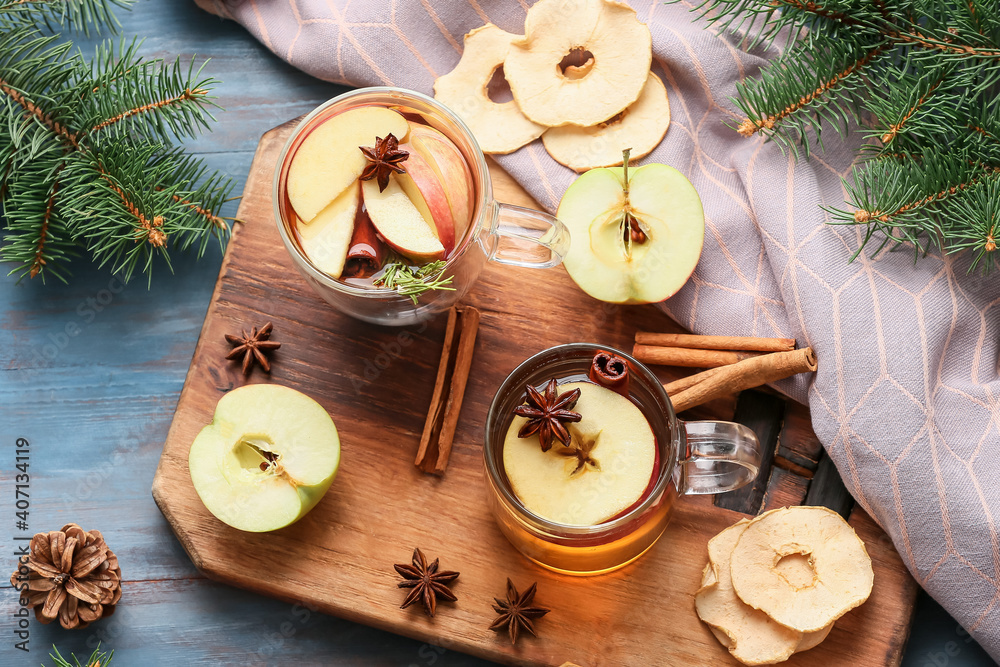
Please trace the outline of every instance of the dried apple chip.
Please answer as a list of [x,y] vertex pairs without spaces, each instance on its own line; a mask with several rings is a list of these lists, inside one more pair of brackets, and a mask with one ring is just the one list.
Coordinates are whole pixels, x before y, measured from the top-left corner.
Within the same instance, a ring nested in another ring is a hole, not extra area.
[[[702,579],[709,584],[699,589],[695,597],[695,605],[699,618],[710,626],[723,645],[727,646],[734,657],[747,665],[772,664],[786,660],[796,651],[802,639],[801,633],[778,624],[764,613],[746,605],[737,597],[733,589],[730,568],[730,558],[733,548],[750,522],[745,519],[724,530],[709,541],[709,564],[715,580],[707,572]],[[723,640],[719,633],[725,636],[728,641]]]
[[[782,625],[801,632],[813,632],[821,630],[847,612],[867,600],[873,586],[873,570],[865,546],[849,524],[837,513],[822,507],[788,507],[766,513],[751,521],[733,550],[731,563],[732,583],[736,594],[747,604],[762,611]],[[805,555],[815,576],[803,578],[792,575],[792,568],[782,567],[782,561],[791,558],[801,560],[796,554]]]
[[465,36],[463,54],[457,66],[449,73],[438,78],[434,85],[435,98],[456,112],[467,124],[484,152],[498,154],[510,153],[540,136],[548,128],[533,122],[524,116],[514,101],[498,103],[489,98],[487,87],[495,71],[504,64],[511,40],[519,37],[503,30],[492,24],[487,24],[470,32]]
[[670,108],[665,87],[660,79],[653,73],[649,73],[641,95],[638,100],[612,119],[590,127],[567,125],[548,129],[542,137],[545,148],[556,161],[580,173],[592,168],[622,165],[622,149],[631,148],[630,158],[637,159],[650,153],[660,142],[667,131],[670,121]]
[[[527,11],[524,37],[512,41],[503,68],[515,100],[525,116],[537,123],[552,127],[570,124],[585,126],[595,125],[613,117],[638,99],[646,82],[652,59],[650,30],[636,16],[635,11],[625,4],[614,0],[598,0],[568,3],[563,0],[540,0]],[[589,53],[594,63],[574,67],[568,76],[560,65],[568,55],[582,52]]]

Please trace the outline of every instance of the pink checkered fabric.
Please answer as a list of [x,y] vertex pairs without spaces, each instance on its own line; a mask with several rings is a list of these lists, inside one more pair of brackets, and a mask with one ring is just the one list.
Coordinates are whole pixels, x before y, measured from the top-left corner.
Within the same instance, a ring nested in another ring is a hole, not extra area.
[[[731,101],[737,81],[756,74],[767,54],[748,55],[735,45],[736,40],[692,22],[689,3],[666,5],[658,0],[630,0],[653,35],[654,69],[667,86],[673,121],[665,140],[647,160],[673,165],[689,176],[704,200],[707,226],[704,252],[692,281],[663,307],[676,320],[697,333],[792,337],[816,350],[820,368],[814,382],[783,385],[790,395],[810,404],[815,429],[856,499],[888,532],[914,577],[984,645],[994,658],[1000,658],[1000,485],[993,476],[1000,466],[1000,383],[997,378],[1000,281],[968,273],[969,255],[927,257],[914,264],[912,249],[848,259],[861,243],[862,229],[827,225],[821,205],[840,206],[846,197],[840,179],[848,173],[857,145],[828,138],[827,152],[808,161],[796,161],[771,144],[738,136],[727,124],[742,119]],[[431,94],[434,78],[451,70],[460,58],[463,34],[489,21],[511,32],[521,33],[528,0],[198,0],[205,7],[236,20],[284,60],[322,79],[354,85],[396,85]],[[551,160],[538,141],[498,160],[545,208],[553,211],[575,174]]]

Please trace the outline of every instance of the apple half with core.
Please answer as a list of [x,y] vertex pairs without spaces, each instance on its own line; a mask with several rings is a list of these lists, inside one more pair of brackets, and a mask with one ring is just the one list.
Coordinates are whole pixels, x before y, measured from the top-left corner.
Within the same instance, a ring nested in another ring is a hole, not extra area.
[[340,463],[340,441],[334,422],[324,408],[311,398],[291,388],[272,384],[245,385],[231,391],[218,402],[212,423],[202,429],[192,444],[189,454],[189,469],[195,489],[208,510],[220,520],[237,529],[252,532],[272,531],[294,523],[312,509],[329,489]]
[[580,422],[567,424],[571,436],[570,447],[556,441],[548,451],[542,451],[537,435],[521,438],[517,434],[527,419],[516,415],[504,439],[503,465],[514,492],[528,510],[541,517],[565,525],[593,526],[614,518],[635,504],[647,492],[656,460],[656,440],[649,423],[638,407],[629,399],[608,388],[587,382],[574,382],[558,386],[560,393],[580,389],[581,394],[573,410],[581,415]]
[[703,247],[705,226],[701,200],[691,182],[673,167],[654,163],[635,168],[628,167],[628,151],[624,151],[624,166],[589,170],[576,179],[563,196],[556,215],[568,228],[571,238],[571,247],[563,262],[569,274],[579,287],[595,298],[611,303],[634,304],[660,302],[676,293],[686,282],[696,267]]

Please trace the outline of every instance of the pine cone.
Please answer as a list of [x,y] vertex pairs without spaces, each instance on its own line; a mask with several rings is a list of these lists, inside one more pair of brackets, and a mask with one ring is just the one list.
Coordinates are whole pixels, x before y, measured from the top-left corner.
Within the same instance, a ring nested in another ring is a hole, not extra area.
[[30,543],[30,554],[27,560],[11,577],[11,584],[21,591],[22,602],[26,599],[27,605],[34,608],[37,620],[46,625],[57,619],[65,629],[83,628],[104,616],[111,616],[121,596],[121,573],[117,558],[107,546],[100,532],[96,530],[85,532],[77,524],[68,524],[59,531],[35,534]]

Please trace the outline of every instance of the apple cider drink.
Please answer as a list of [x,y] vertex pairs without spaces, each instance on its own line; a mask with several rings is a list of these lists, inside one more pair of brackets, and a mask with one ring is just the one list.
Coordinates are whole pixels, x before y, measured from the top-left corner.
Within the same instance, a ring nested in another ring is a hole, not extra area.
[[342,110],[313,127],[294,148],[284,180],[284,210],[300,249],[316,268],[340,282],[365,289],[392,290],[417,302],[419,295],[433,289],[451,290],[451,276],[444,276],[445,263],[466,236],[475,212],[475,184],[468,157],[432,118],[402,105],[366,104]]
[[[503,491],[493,495],[494,513],[505,535],[528,557],[551,569],[573,574],[594,574],[618,568],[637,558],[655,542],[665,527],[677,488],[670,479],[661,481],[668,468],[655,429],[645,414],[655,411],[641,391],[633,391],[628,360],[603,350],[589,359],[589,368],[579,366],[563,368],[523,387],[522,402],[514,407],[506,429],[497,424],[498,451],[492,457]],[[516,509],[501,507],[511,501]]]

